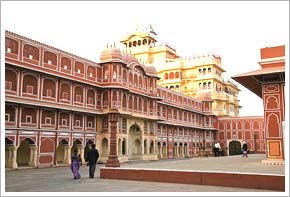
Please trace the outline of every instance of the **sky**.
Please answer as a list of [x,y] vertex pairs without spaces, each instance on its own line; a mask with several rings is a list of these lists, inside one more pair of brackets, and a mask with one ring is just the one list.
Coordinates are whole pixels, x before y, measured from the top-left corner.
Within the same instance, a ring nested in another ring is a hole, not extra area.
[[[186,1],[182,2],[172,1],[162,1],[158,2],[152,1],[123,1],[119,2],[107,1],[90,1],[82,2],[78,1],[66,2],[49,1],[45,2],[14,2],[1,1],[1,32],[3,36],[5,29],[21,35],[93,61],[98,62],[101,51],[106,48],[107,43],[117,43],[129,33],[136,28],[137,24],[144,26],[151,24],[157,35],[157,41],[167,42],[176,48],[178,56],[190,56],[210,53],[212,52],[221,56],[223,68],[228,72],[222,74],[225,79],[235,75],[259,69],[260,53],[260,48],[282,45],[286,45],[287,51],[289,40],[289,2],[266,1],[262,2],[241,1],[237,2],[208,2]],[[239,84],[240,91],[239,96],[241,107],[240,116],[263,116],[263,100]]]

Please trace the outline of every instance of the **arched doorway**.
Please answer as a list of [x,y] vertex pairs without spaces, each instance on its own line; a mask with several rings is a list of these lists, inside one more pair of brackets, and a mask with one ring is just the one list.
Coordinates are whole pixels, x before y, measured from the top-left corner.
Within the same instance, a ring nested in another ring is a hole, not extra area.
[[231,141],[229,144],[229,155],[240,155],[241,153],[241,143],[238,141]]
[[57,148],[56,151],[57,157],[56,155],[57,159],[57,164],[65,164],[69,163],[70,157],[70,155],[68,155],[68,151],[67,151],[69,147],[68,141],[66,139],[62,139],[59,143]]
[[158,149],[157,154],[158,154],[158,158],[161,158],[162,156],[161,152],[162,153],[161,147],[161,143],[159,141],[157,144]]
[[173,157],[176,158],[177,156],[178,150],[177,143],[174,143],[173,153]]
[[184,145],[184,157],[188,157],[188,147],[186,142]]
[[122,143],[122,155],[125,155],[126,153],[126,140],[127,139],[123,138]]
[[167,146],[165,142],[164,142],[162,146],[162,157],[164,157],[162,158],[167,157]]
[[183,157],[183,145],[184,144],[180,143],[179,144],[178,150],[180,151],[178,151],[179,157]]
[[71,154],[73,154],[76,149],[77,153],[77,154],[81,154],[80,150],[81,152],[80,147],[82,146],[82,142],[78,139],[76,139],[73,143],[73,145],[71,149]]
[[147,140],[145,138],[144,143],[144,154],[147,154]]
[[103,138],[102,143],[102,149],[101,153],[103,157],[106,156],[108,156],[109,151],[108,146],[108,142],[107,138]]
[[150,143],[149,152],[150,154],[154,154],[154,142],[152,140]]
[[20,145],[17,150],[17,158],[16,160],[18,167],[31,166],[35,167],[36,164],[33,162],[34,154],[33,148],[35,147],[34,141],[33,141],[29,138],[24,139],[26,140],[21,141]]
[[140,127],[136,124],[135,124],[131,126],[129,130],[128,141],[128,159],[131,160],[135,160],[142,159],[142,142],[141,144],[142,139],[142,135]]

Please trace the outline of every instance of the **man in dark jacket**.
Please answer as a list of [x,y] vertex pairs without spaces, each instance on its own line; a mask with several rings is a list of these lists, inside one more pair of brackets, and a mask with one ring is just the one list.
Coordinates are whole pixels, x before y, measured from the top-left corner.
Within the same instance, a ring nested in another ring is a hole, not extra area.
[[95,171],[97,160],[98,162],[99,155],[98,150],[94,147],[96,147],[95,144],[92,144],[91,148],[88,152],[86,156],[86,160],[87,164],[89,167],[89,176],[90,178],[94,178]]

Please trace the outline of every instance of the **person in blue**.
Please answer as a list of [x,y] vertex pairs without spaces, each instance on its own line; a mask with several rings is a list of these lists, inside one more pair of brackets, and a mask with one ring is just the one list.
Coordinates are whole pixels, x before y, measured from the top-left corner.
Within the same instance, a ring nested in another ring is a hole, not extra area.
[[89,166],[89,176],[90,178],[94,178],[95,170],[97,162],[99,157],[99,153],[97,149],[96,148],[95,144],[93,144],[92,143],[91,148],[88,152],[86,156],[85,161],[86,161],[88,166]]
[[77,155],[77,150],[74,150],[74,153],[71,158],[71,163],[70,167],[74,177],[74,179],[80,179],[81,177],[79,170],[82,163],[81,164],[81,160],[80,155]]

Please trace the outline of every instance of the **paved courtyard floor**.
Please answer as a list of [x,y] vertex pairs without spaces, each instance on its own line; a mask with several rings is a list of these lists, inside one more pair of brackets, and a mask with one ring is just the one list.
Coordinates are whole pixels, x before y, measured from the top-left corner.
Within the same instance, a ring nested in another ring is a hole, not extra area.
[[[180,184],[165,183],[118,180],[107,180],[99,178],[99,167],[103,167],[106,166],[102,164],[97,166],[95,179],[90,179],[88,173],[88,167],[83,165],[80,170],[82,178],[79,180],[73,180],[73,176],[68,166],[61,167],[30,169],[8,170],[5,171],[5,192],[269,192],[269,190],[265,190],[241,188],[222,187],[198,185]],[[238,156],[211,158],[196,158],[179,160],[167,159],[169,160],[150,161],[140,161],[125,163],[121,164],[121,167],[132,168],[143,168],[166,169],[189,170],[214,171],[248,172],[252,173],[256,172],[260,173],[275,174],[284,174],[285,172],[284,166],[266,166],[261,164],[261,161],[266,155],[249,155],[249,158],[245,159]]]

